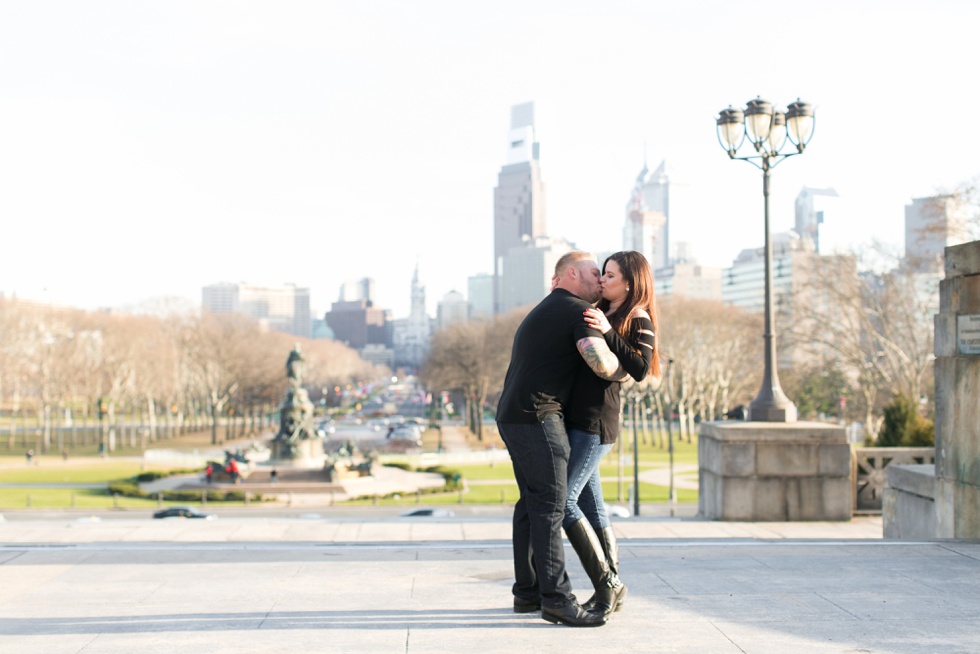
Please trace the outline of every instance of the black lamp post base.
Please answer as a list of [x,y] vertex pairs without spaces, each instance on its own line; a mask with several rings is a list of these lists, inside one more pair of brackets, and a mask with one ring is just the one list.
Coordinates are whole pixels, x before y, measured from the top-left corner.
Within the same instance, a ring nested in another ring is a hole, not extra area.
[[746,414],[746,421],[767,422],[780,422],[789,423],[797,421],[797,410],[794,404],[786,399],[786,402],[778,405],[771,403],[751,403],[748,408]]

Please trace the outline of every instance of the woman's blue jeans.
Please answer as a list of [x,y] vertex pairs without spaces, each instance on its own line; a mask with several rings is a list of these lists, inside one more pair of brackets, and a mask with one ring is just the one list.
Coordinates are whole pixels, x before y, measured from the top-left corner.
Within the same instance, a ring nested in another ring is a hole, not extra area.
[[568,434],[570,449],[567,478],[567,495],[563,527],[567,527],[585,517],[597,533],[610,525],[603,498],[599,472],[599,464],[612,448],[612,444],[601,444],[599,435],[576,429],[569,429]]

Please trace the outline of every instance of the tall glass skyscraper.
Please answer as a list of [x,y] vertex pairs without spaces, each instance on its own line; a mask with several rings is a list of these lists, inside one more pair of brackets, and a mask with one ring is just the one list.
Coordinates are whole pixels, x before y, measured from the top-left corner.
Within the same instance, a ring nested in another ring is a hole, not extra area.
[[539,144],[536,139],[534,125],[534,103],[525,103],[511,107],[511,125],[507,161],[498,174],[498,183],[494,191],[494,315],[501,312],[501,279],[504,256],[513,248],[522,246],[538,237],[546,235],[545,206],[545,188],[541,175],[539,156]]
[[670,221],[678,199],[676,183],[672,185],[668,175],[666,162],[662,161],[655,171],[650,172],[645,163],[635,182],[625,213],[625,221],[623,235],[623,249],[640,251],[647,259],[654,270],[666,268],[671,264],[669,246]]

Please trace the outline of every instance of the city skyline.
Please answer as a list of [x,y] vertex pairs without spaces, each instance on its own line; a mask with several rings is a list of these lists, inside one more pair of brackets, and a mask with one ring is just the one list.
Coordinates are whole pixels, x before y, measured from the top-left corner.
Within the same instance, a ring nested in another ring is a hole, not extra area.
[[[741,250],[762,245],[761,173],[729,161],[714,137],[717,111],[760,95],[782,108],[799,97],[817,108],[816,132],[807,152],[773,171],[772,231],[793,228],[795,199],[803,187],[836,189],[840,214],[826,217],[822,238],[856,246],[875,237],[902,249],[905,205],[976,177],[980,135],[959,126],[980,93],[969,81],[972,35],[980,9],[968,2],[827,3],[820,12],[789,5],[773,13],[761,2],[731,3],[518,3],[483,5],[447,3],[241,3],[233,13],[219,3],[15,2],[0,4],[0,213],[4,246],[0,259],[0,293],[88,308],[127,305],[172,294],[198,304],[203,286],[225,282],[308,287],[318,318],[336,301],[343,282],[375,278],[377,306],[407,317],[416,262],[430,315],[447,291],[466,292],[468,276],[493,271],[493,192],[506,152],[511,106],[533,101],[550,234],[596,252],[621,249],[624,206],[640,169],[667,161],[673,180],[691,188],[693,223],[671,224],[671,242],[688,241],[703,264],[728,267]],[[762,53],[762,36],[772,37],[767,62]]]

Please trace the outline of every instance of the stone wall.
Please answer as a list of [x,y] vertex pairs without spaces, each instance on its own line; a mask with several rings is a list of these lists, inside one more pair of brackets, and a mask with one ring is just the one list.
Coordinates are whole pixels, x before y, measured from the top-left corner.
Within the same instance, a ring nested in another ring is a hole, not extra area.
[[888,487],[884,490],[882,511],[883,519],[883,538],[923,540],[936,538],[935,479],[935,465],[931,464],[892,465],[887,468],[887,477]]
[[808,422],[776,423],[731,421],[702,423],[699,433],[699,514],[708,519],[755,521],[783,521],[850,520],[852,512],[851,451],[843,427]]
[[936,458],[936,538],[980,538],[980,348],[970,342],[971,322],[980,321],[980,240],[945,249],[945,279],[940,282],[940,312],[935,318]]

